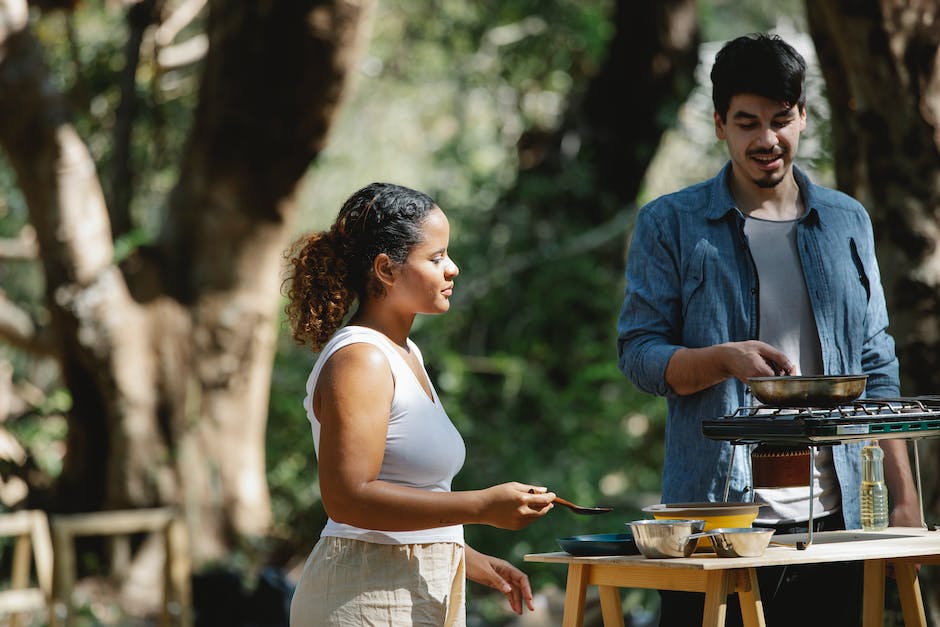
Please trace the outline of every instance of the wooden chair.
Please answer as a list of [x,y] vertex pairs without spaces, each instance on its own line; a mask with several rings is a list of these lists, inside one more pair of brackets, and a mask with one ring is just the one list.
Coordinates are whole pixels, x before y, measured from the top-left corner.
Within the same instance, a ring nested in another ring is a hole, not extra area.
[[[42,510],[23,510],[15,512],[0,514],[0,536],[16,538],[13,549],[10,587],[0,592],[0,615],[8,615],[10,627],[19,627],[24,614],[39,612],[46,613],[51,627],[56,625],[52,595],[53,573],[53,552],[47,516]],[[31,561],[35,561],[36,585],[31,587]]]
[[73,620],[72,595],[77,574],[76,563],[75,538],[82,536],[112,536],[112,568],[120,571],[130,560],[130,535],[140,533],[163,533],[166,552],[164,567],[164,601],[159,624],[164,627],[174,624],[186,627],[192,626],[191,597],[191,565],[188,548],[187,529],[175,509],[166,507],[148,509],[107,511],[53,516],[51,521],[53,544],[55,552],[54,597],[56,607],[61,608],[67,627]]

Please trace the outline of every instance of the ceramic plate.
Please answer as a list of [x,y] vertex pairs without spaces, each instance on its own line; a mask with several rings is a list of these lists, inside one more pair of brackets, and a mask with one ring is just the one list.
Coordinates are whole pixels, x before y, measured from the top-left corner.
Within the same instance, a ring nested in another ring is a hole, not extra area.
[[580,535],[557,539],[558,543],[565,552],[578,556],[628,555],[639,554],[632,534],[626,533],[610,533],[608,534],[600,534]]

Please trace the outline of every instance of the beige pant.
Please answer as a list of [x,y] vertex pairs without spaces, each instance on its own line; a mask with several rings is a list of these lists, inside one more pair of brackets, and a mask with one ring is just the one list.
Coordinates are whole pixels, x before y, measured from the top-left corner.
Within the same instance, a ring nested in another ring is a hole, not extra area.
[[322,537],[308,558],[292,599],[290,627],[339,627],[466,626],[464,546],[454,543],[387,545],[333,537]]

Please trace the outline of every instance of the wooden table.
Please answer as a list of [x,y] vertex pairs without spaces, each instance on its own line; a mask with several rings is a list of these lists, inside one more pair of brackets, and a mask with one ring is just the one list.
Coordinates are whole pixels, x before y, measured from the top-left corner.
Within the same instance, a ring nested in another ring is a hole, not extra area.
[[894,565],[905,627],[927,627],[917,572],[917,564],[940,564],[940,532],[917,528],[889,528],[882,532],[844,531],[814,532],[811,545],[804,550],[796,550],[796,541],[807,541],[807,534],[774,536],[775,545],[769,546],[762,556],[751,558],[719,558],[713,553],[700,552],[689,558],[650,559],[640,556],[577,557],[563,552],[525,555],[524,561],[567,564],[568,570],[563,623],[563,627],[580,627],[583,623],[587,585],[598,585],[604,627],[625,627],[619,588],[624,587],[701,592],[705,593],[703,627],[722,627],[725,622],[727,595],[738,593],[744,625],[748,627],[761,627],[765,625],[756,571],[760,567],[864,560],[863,627],[883,627],[884,583],[888,561]]

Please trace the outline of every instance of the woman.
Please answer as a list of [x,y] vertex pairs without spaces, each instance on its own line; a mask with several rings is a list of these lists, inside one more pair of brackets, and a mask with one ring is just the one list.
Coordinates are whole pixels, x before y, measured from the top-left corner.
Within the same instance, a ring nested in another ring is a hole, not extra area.
[[[465,577],[504,592],[514,612],[522,614],[522,603],[534,610],[527,576],[504,560],[479,553],[463,543],[463,523],[476,523],[519,530],[550,511],[554,495],[543,487],[511,482],[476,491],[451,492],[451,481],[464,463],[464,443],[446,414],[424,368],[420,350],[408,337],[416,314],[446,313],[458,268],[448,256],[449,225],[446,216],[428,195],[394,184],[374,183],[356,192],[345,203],[331,229],[303,237],[291,249],[286,308],[294,338],[320,353],[309,379],[304,404],[311,424],[318,462],[321,495],[329,519],[303,570],[291,606],[291,627],[371,625],[465,625]],[[347,325],[342,324],[354,302],[359,304]]]

